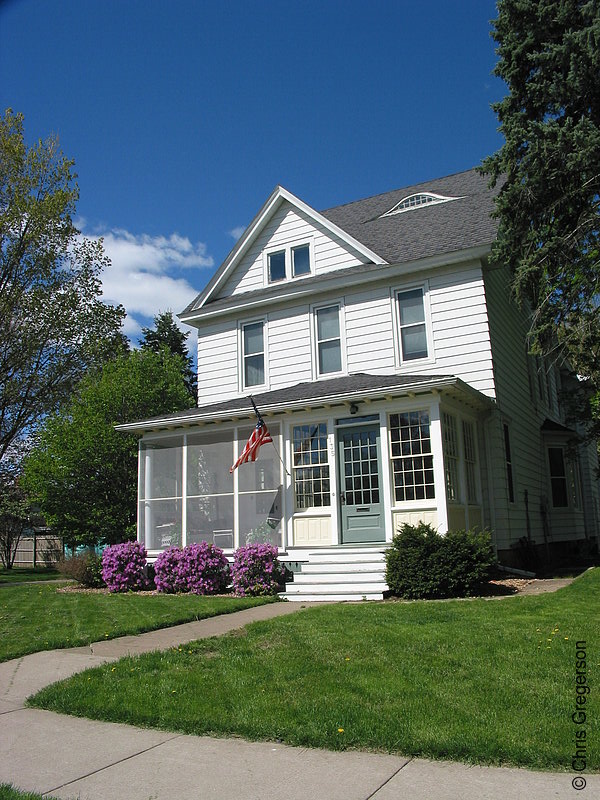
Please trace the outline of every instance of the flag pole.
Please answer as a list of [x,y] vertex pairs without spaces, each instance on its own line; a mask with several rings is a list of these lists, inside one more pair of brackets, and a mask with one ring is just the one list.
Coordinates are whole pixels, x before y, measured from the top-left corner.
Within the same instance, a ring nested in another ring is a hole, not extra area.
[[[266,424],[263,419],[258,409],[252,396],[250,395],[248,398],[252,405],[259,423],[266,427]],[[272,443],[276,453],[283,467],[286,474],[291,478],[291,473],[287,469],[285,464],[273,439],[271,443]]]

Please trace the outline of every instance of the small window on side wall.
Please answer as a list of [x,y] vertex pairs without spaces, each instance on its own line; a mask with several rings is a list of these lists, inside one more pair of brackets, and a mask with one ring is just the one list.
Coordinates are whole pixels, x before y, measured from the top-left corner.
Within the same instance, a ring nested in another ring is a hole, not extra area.
[[507,478],[508,498],[510,503],[515,503],[514,475],[513,472],[513,464],[510,441],[510,434],[508,425],[504,423],[503,428],[505,458],[506,474]]
[[265,363],[264,340],[264,323],[262,320],[255,322],[249,323],[242,325],[242,350],[243,372],[243,384],[244,388],[254,386],[265,385]]
[[423,288],[417,288],[412,290],[397,292],[397,297],[400,357],[401,363],[412,360],[427,358],[429,354],[428,350]]
[[556,508],[565,508],[569,506],[569,495],[568,488],[567,473],[564,456],[564,452],[562,447],[549,447],[548,452],[552,498],[552,505]]

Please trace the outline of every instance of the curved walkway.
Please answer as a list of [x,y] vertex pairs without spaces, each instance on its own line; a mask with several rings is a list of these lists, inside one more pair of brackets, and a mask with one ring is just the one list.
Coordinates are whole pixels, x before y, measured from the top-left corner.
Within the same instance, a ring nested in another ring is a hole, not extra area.
[[359,752],[334,752],[228,738],[197,737],[71,717],[24,707],[26,698],[47,685],[89,667],[117,660],[121,656],[176,646],[192,640],[219,635],[257,620],[298,612],[311,604],[282,603],[251,608],[235,613],[139,635],[95,643],[88,647],[42,652],[0,664],[0,784],[6,781],[20,788],[67,799],[88,800],[279,800],[469,800],[540,800],[600,796],[600,775],[585,776],[587,787],[580,795],[572,786],[573,773],[538,773],[519,769],[481,767]]

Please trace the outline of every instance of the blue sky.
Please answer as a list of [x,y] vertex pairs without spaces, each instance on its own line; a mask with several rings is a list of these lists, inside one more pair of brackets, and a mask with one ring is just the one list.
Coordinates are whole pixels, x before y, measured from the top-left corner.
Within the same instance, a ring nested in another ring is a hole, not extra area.
[[504,96],[504,84],[491,74],[496,60],[489,27],[496,13],[494,0],[324,0],[284,1],[192,0],[6,0],[0,4],[0,104],[24,113],[28,141],[58,133],[63,151],[76,161],[80,189],[79,224],[86,236],[103,236],[112,264],[103,281],[106,300],[123,303],[128,312],[126,331],[133,339],[159,310],[181,311],[209,279],[276,184],[281,184],[318,210],[469,168],[502,145],[490,104]]

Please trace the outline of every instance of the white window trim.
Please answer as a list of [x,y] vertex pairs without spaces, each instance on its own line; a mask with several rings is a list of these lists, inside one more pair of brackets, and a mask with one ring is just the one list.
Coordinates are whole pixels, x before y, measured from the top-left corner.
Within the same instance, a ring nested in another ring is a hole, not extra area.
[[[347,374],[346,334],[345,327],[345,305],[343,300],[333,300],[328,302],[321,302],[310,307],[311,344],[312,369],[313,380],[325,380]],[[341,362],[341,371],[335,372],[320,374],[319,369],[317,321],[317,316],[316,312],[321,309],[338,306],[339,314],[340,338]]]
[[[433,343],[432,327],[429,292],[429,282],[425,281],[393,287],[390,291],[390,300],[392,311],[392,319],[394,338],[394,354],[396,370],[409,371],[414,365],[429,364],[435,364],[435,357]],[[402,355],[398,295],[416,289],[420,289],[423,294],[423,300],[428,356],[423,358],[403,361]]]
[[[268,390],[269,386],[269,371],[268,367],[269,363],[268,352],[268,318],[265,316],[241,320],[238,324],[238,387],[240,394],[250,390],[254,391],[261,390]],[[259,323],[263,323],[263,342],[264,364],[264,383],[250,386],[245,385],[244,354],[244,345],[243,330],[246,325]]]
[[[264,286],[272,286],[284,283],[288,281],[293,281],[305,279],[314,276],[315,272],[314,243],[314,237],[310,235],[301,238],[285,241],[268,247],[263,250],[263,260]],[[309,246],[309,262],[310,268],[309,272],[298,276],[293,275],[292,266],[292,250],[304,246]],[[281,252],[285,252],[285,277],[276,281],[271,281],[269,277],[269,255]]]

